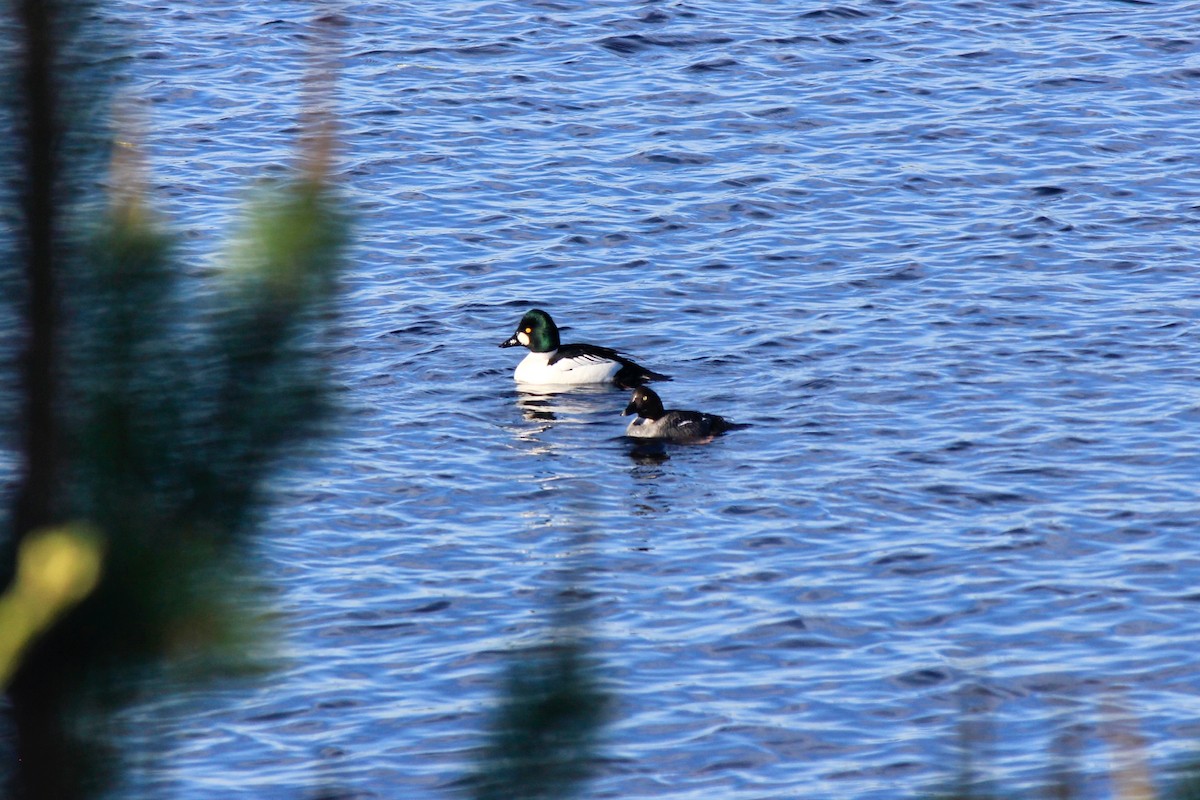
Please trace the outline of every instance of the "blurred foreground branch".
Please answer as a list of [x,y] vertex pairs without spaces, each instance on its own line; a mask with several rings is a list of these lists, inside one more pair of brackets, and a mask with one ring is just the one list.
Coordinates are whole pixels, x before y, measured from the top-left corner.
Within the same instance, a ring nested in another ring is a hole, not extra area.
[[[329,408],[325,343],[346,227],[327,177],[333,134],[320,113],[319,134],[306,136],[295,180],[263,191],[254,203],[237,245],[212,285],[184,285],[173,252],[173,237],[156,217],[146,194],[135,134],[123,130],[112,168],[112,203],[90,232],[63,230],[66,164],[59,144],[66,135],[57,86],[72,79],[54,55],[56,26],[73,13],[72,25],[95,22],[65,4],[22,1],[24,92],[21,99],[23,281],[22,474],[12,518],[5,574],[13,577],[0,608],[0,658],[16,740],[10,794],[30,800],[69,800],[94,794],[111,780],[114,760],[103,739],[103,716],[171,658],[194,652],[235,667],[245,661],[249,612],[238,602],[243,556],[262,507],[264,483],[288,448],[316,433]],[[79,520],[78,526],[35,534],[63,519]],[[66,259],[64,242],[78,244]],[[102,570],[97,541],[105,541]]]
[[581,630],[560,621],[550,641],[515,652],[510,656],[501,700],[473,782],[475,800],[563,800],[577,794],[595,767],[597,742],[608,711],[609,699],[597,682],[595,664]]

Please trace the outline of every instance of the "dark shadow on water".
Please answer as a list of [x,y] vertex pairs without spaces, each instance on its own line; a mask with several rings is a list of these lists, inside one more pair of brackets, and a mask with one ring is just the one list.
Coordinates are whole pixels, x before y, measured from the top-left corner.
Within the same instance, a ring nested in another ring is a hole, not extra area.
[[634,463],[647,466],[660,464],[670,459],[666,442],[655,440],[639,440],[625,437],[624,441],[628,449],[627,454]]

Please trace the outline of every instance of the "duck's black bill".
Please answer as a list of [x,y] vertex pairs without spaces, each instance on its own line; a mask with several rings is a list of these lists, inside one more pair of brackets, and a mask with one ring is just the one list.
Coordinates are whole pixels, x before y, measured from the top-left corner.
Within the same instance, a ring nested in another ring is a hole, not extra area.
[[637,413],[636,403],[633,401],[631,401],[624,410],[621,415],[625,416]]
[[499,344],[499,348],[504,348],[521,345],[515,334],[511,338]]

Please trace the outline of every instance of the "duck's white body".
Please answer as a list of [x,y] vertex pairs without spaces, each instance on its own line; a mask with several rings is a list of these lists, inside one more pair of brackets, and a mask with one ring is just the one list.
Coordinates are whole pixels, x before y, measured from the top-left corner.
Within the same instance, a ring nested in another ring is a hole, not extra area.
[[665,419],[652,420],[647,418],[639,417],[629,423],[626,430],[626,435],[630,437],[641,438],[666,438],[665,427]]
[[619,362],[588,354],[560,358],[555,360],[558,350],[546,352],[529,352],[515,369],[514,378],[518,383],[549,385],[576,385],[602,383],[610,381],[623,365]]

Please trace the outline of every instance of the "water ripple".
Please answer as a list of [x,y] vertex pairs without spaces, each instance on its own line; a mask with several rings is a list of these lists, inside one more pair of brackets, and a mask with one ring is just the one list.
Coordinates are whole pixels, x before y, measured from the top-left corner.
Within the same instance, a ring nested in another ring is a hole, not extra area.
[[[547,603],[567,586],[592,598],[605,670],[621,702],[591,794],[600,797],[924,796],[947,775],[965,707],[996,729],[985,767],[1009,792],[1029,794],[1046,779],[1048,742],[1075,735],[1086,796],[1105,796],[1099,708],[1116,692],[1136,716],[1155,767],[1182,756],[1195,738],[1198,684],[1186,646],[1197,632],[1194,541],[1198,453],[1196,237],[1197,39],[1178,26],[1197,7],[1089,2],[998,4],[645,4],[554,2],[340,6],[342,173],[358,225],[336,362],[346,413],[319,461],[290,465],[260,558],[279,592],[285,665],[269,684],[149,702],[170,766],[140,779],[181,796],[301,796],[318,782],[357,797],[434,797],[454,788],[479,742],[505,652],[540,633]],[[215,260],[249,181],[289,163],[310,24],[297,9],[269,11],[226,2],[170,13],[135,1],[118,12],[137,29],[131,81],[153,111],[149,145],[163,204],[185,228],[184,252],[199,264]],[[752,425],[704,447],[639,450],[622,441],[624,395],[603,391],[548,398],[518,394],[509,377],[516,358],[496,346],[530,305],[548,307],[575,338],[616,346],[676,378],[661,389],[669,403],[715,411]]]

